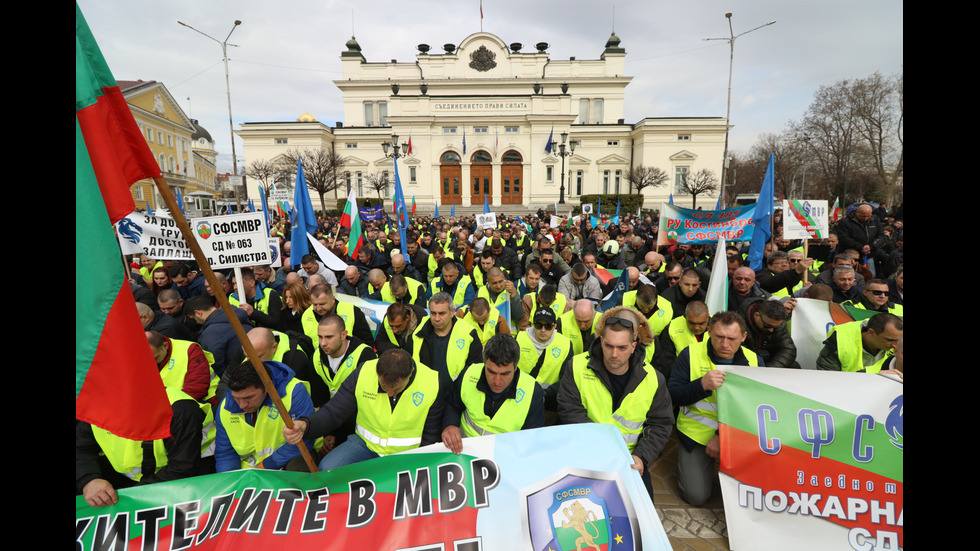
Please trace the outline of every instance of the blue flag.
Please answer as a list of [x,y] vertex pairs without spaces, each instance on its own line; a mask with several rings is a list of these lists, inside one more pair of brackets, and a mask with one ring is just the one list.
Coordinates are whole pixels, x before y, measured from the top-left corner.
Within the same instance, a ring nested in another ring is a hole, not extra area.
[[249,199],[248,205],[250,212],[256,212],[255,206],[253,200],[251,199]]
[[484,205],[484,209],[483,212],[485,213],[489,213],[491,212],[490,209],[488,202],[487,196],[485,195]]
[[439,218],[439,212],[438,203],[435,204],[435,209],[433,217],[435,218]]
[[[406,231],[409,221],[409,212],[407,209],[400,179],[397,163],[397,157],[393,159],[394,166],[395,186],[396,223],[400,240],[400,251],[405,254],[405,246],[407,242],[406,235]],[[403,254],[406,260],[410,265],[411,261],[409,255]]]
[[545,152],[550,154],[552,152],[553,130],[553,125],[545,148]]
[[749,267],[756,271],[761,270],[763,265],[763,256],[765,244],[770,240],[771,235],[770,222],[774,207],[773,197],[774,193],[774,156],[771,152],[768,165],[753,218],[754,229],[748,257]]
[[453,202],[451,206],[451,210],[450,217],[455,217],[455,199],[453,199]]
[[672,192],[669,197],[669,201],[668,203],[669,205],[673,205],[673,197]]
[[185,214],[184,204],[180,188],[177,188],[177,202],[181,212],[185,217],[186,219],[186,212]]
[[619,223],[620,201],[620,199],[617,199],[617,208],[615,216],[611,219],[612,224],[614,225],[618,225]]
[[267,225],[267,233],[271,230],[272,225],[272,221],[271,214],[269,210],[265,192],[262,186],[258,186],[264,214]]
[[619,302],[629,287],[629,270],[623,270],[615,286],[613,291],[609,294],[607,298],[603,300],[599,306],[598,311],[603,312],[609,309],[616,307],[618,302]]
[[[594,215],[591,217],[591,221],[594,228],[599,227],[599,220],[601,219]],[[601,218],[601,195],[598,202],[598,208],[596,214]]]
[[299,266],[304,255],[311,254],[307,234],[316,231],[317,223],[303,169],[301,159],[298,159],[292,214],[294,218],[291,233],[291,243],[290,262],[292,267]]
[[722,203],[722,199],[723,195],[724,194],[720,193],[717,201],[715,210],[722,210],[723,208]]

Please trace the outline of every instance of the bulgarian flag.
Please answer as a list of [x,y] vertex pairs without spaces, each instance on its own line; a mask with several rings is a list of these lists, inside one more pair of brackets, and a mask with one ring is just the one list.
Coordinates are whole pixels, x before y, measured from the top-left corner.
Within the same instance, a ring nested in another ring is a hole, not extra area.
[[718,429],[720,436],[720,474],[731,549],[850,549],[855,537],[868,542],[891,540],[891,544],[876,548],[902,549],[903,545],[904,492],[903,455],[903,384],[897,379],[877,374],[743,367],[729,367],[718,395]]
[[76,418],[132,440],[148,441],[168,437],[172,411],[158,369],[146,340],[126,274],[121,265],[122,255],[112,226],[136,208],[129,187],[136,181],[160,176],[161,172],[76,3],[76,257],[86,260],[75,265]]
[[340,226],[349,229],[348,242],[348,257],[355,258],[359,249],[364,245],[363,233],[361,229],[359,210],[357,206],[356,196],[353,189],[352,189],[340,220]]
[[841,210],[839,201],[839,197],[836,197],[830,215],[830,220],[833,222],[840,220]]
[[596,276],[599,278],[603,285],[605,285],[610,281],[614,279],[618,279],[622,274],[624,270],[614,269],[608,269],[602,268],[597,266],[594,270]]
[[416,202],[415,197],[413,192],[412,201],[412,203],[411,216],[415,217],[416,209]]

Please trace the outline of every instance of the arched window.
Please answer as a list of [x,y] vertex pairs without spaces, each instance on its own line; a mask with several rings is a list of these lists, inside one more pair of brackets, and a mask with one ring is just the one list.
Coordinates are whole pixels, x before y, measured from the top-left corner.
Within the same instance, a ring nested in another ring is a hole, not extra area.
[[448,151],[441,156],[440,163],[460,163],[460,158],[458,154],[452,151]]
[[478,151],[473,154],[471,158],[471,162],[476,163],[491,163],[492,161],[490,154],[484,151]]

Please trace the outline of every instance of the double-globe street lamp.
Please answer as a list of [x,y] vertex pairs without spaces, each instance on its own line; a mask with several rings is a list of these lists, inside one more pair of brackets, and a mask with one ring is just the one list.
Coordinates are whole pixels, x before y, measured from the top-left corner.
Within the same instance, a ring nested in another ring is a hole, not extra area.
[[560,197],[559,204],[565,204],[565,158],[573,155],[576,144],[574,141],[567,144],[568,132],[562,132],[560,136],[561,140],[560,144],[553,140],[550,145],[551,153],[562,158],[561,176]]

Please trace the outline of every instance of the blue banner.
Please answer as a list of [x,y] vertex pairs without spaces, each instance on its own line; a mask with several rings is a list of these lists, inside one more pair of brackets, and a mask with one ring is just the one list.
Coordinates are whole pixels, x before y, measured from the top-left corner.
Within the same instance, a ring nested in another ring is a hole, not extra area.
[[756,204],[745,205],[734,208],[710,211],[688,209],[666,204],[661,205],[658,245],[691,244],[716,244],[721,237],[726,241],[752,241],[754,227],[752,219],[755,212]]
[[383,205],[378,205],[373,207],[359,207],[360,217],[362,221],[381,221],[384,217]]

